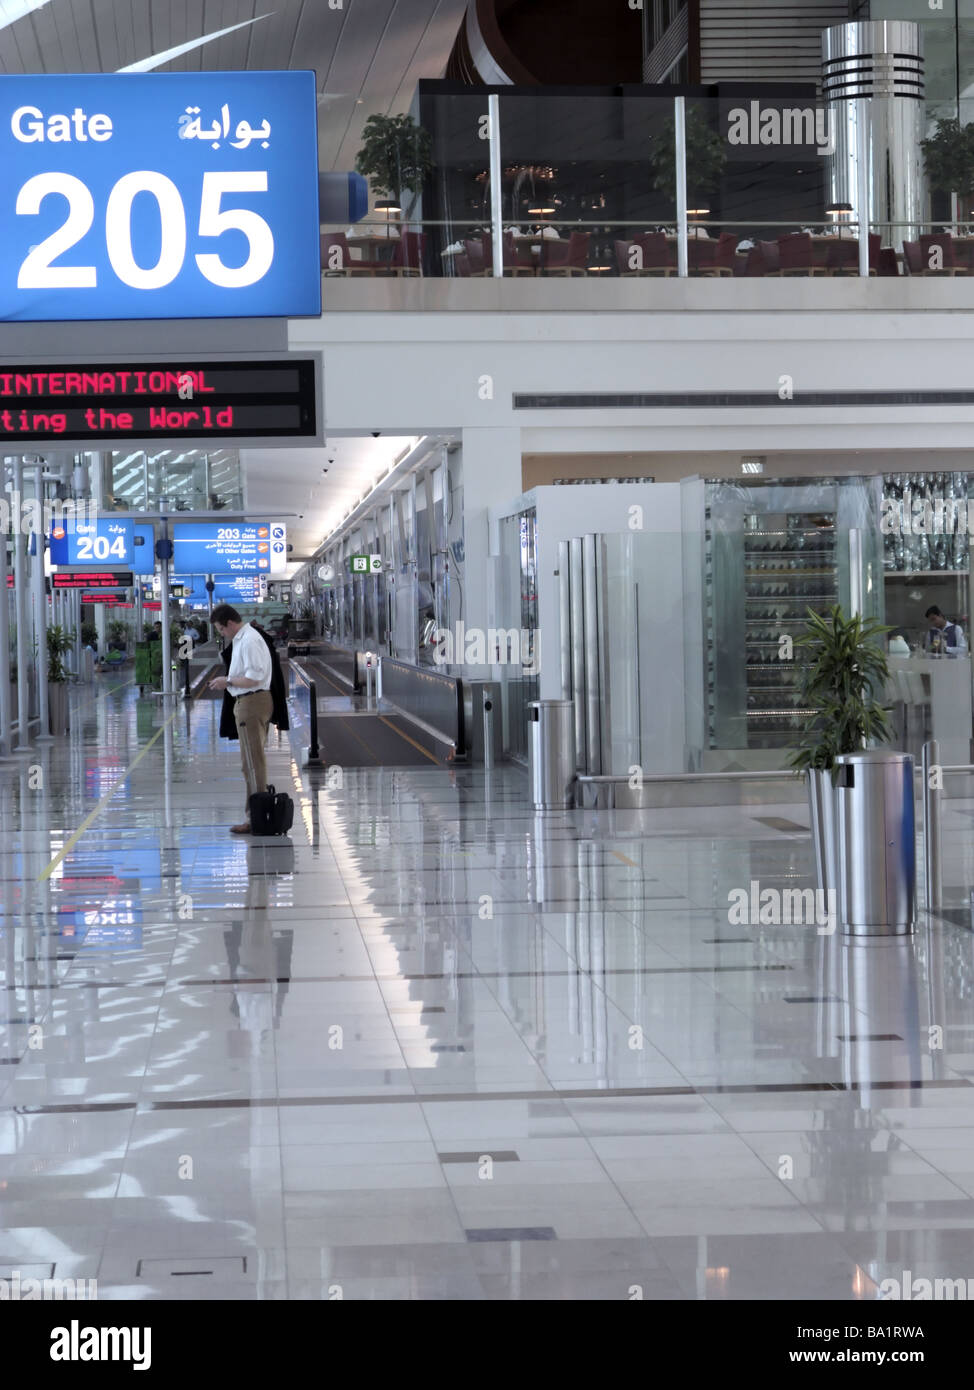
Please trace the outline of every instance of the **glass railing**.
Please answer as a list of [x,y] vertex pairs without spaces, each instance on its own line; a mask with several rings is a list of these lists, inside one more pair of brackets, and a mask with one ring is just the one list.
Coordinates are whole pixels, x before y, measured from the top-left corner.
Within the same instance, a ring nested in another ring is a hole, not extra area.
[[647,96],[641,88],[587,94],[514,93],[497,97],[496,129],[491,129],[487,96],[476,90],[463,94],[420,93],[420,120],[431,136],[435,162],[420,194],[403,192],[400,207],[376,210],[358,225],[322,227],[321,256],[323,279],[350,278],[666,278],[962,276],[974,273],[974,224],[929,219],[951,202],[940,192],[910,198],[927,221],[861,223],[856,209],[867,196],[884,207],[880,192],[859,190],[856,160],[836,106],[796,97],[735,95],[717,99]]

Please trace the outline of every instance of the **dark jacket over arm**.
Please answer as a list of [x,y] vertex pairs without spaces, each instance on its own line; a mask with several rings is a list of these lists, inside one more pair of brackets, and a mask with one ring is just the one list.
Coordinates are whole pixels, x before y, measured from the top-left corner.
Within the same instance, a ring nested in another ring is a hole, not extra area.
[[[263,628],[254,624],[269,648],[272,664],[272,677],[270,689],[273,705],[270,722],[283,732],[290,728],[287,704],[286,686],[280,661],[272,640]],[[238,738],[233,710],[236,698],[224,690],[219,731],[221,737],[234,740]],[[225,672],[229,672],[232,655],[232,644],[227,643],[222,654]]]

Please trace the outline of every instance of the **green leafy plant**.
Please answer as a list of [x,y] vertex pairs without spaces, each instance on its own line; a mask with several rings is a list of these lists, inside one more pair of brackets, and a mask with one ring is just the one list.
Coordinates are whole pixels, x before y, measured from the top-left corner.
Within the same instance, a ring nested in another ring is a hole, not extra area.
[[118,650],[125,650],[128,639],[128,629],[125,623],[120,620],[111,620],[107,626],[107,635],[109,648],[114,648]]
[[[685,126],[688,206],[693,206],[694,201],[716,189],[726,163],[726,149],[720,137],[696,108],[687,107]],[[675,121],[671,116],[663,124],[660,134],[655,141],[649,160],[653,176],[653,187],[665,195],[674,208],[676,203],[676,172],[675,168],[676,146]]]
[[74,640],[74,634],[57,625],[48,626],[46,634],[47,646],[48,681],[52,683],[63,683],[69,678],[63,662],[63,657],[72,647]]
[[928,179],[932,188],[947,193],[956,193],[959,197],[968,198],[974,195],[974,123],[962,127],[956,118],[938,119],[935,133],[921,142]]
[[824,616],[809,609],[805,632],[794,644],[809,656],[797,686],[801,703],[815,712],[790,763],[799,771],[808,769],[830,771],[834,780],[837,756],[863,750],[868,743],[888,742],[893,732],[886,707],[882,703],[889,675],[887,657],[876,639],[891,629],[874,619],[864,620],[857,614],[847,620],[838,604]]
[[81,627],[82,644],[88,647],[97,648],[98,637],[97,632],[97,628],[94,623],[84,622]]
[[[363,128],[362,145],[356,158],[355,170],[371,180],[373,191],[381,197],[397,199],[404,214],[403,220],[408,221],[425,178],[432,168],[432,141],[430,135],[408,115],[389,116],[378,114],[369,117]],[[412,196],[407,207],[403,200],[404,190],[409,190]]]

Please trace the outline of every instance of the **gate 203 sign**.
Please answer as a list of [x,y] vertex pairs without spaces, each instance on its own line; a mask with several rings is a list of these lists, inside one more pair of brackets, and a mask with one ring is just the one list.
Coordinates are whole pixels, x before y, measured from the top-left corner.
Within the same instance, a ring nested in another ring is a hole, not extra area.
[[0,321],[317,316],[320,312],[316,81],[313,72],[0,76]]

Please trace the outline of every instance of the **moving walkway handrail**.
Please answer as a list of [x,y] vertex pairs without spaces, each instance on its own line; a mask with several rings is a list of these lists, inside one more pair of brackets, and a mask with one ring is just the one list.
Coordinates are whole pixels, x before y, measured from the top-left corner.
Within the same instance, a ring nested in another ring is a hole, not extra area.
[[289,666],[308,687],[309,695],[309,721],[311,742],[308,754],[309,760],[316,761],[320,759],[320,751],[318,737],[318,699],[316,683],[299,664],[292,659]]

